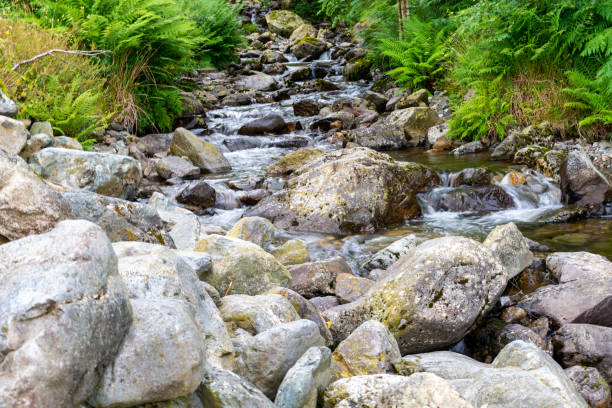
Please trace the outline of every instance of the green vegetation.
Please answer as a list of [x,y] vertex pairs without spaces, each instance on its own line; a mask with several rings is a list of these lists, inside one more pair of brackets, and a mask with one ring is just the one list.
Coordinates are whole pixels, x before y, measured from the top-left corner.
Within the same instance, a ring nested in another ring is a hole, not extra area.
[[[97,128],[105,125],[111,117],[133,130],[170,130],[173,122],[182,110],[179,92],[189,86],[179,80],[181,73],[202,67],[223,66],[235,60],[235,49],[245,42],[238,16],[239,8],[230,6],[225,0],[32,0],[0,3],[4,16],[1,28],[0,41],[11,44],[12,53],[0,55],[0,79],[9,94],[27,105],[21,108],[21,115],[50,121],[59,131],[84,140]],[[53,48],[88,50],[105,50],[110,52],[99,58],[76,57],[66,60],[47,57],[26,66],[18,72],[10,71],[11,65]],[[43,36],[45,40],[32,47],[26,42],[29,36]],[[19,26],[22,38],[16,38],[8,26]],[[80,70],[76,71],[69,64],[76,64]]]

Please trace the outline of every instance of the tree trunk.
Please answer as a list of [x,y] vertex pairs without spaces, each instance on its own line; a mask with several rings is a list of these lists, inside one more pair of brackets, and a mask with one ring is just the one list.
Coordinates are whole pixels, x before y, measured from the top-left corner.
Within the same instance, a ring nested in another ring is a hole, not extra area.
[[398,12],[399,34],[399,38],[401,41],[403,34],[403,20],[409,18],[410,16],[409,4],[409,0],[398,0]]

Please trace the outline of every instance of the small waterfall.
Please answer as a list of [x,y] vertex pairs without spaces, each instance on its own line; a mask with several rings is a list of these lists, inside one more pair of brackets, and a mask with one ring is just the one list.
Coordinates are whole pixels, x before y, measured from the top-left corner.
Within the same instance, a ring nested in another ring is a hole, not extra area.
[[552,180],[535,171],[527,171],[524,173],[525,179],[525,184],[514,186],[511,181],[511,173],[507,174],[498,185],[506,191],[509,195],[513,197],[517,209],[532,209],[544,207],[548,207],[560,204],[561,196],[561,191],[557,184]]
[[239,197],[236,191],[232,190],[223,183],[215,183],[210,185],[215,189],[216,195],[216,200],[215,207],[220,209],[229,210],[240,208],[241,204],[239,200]]

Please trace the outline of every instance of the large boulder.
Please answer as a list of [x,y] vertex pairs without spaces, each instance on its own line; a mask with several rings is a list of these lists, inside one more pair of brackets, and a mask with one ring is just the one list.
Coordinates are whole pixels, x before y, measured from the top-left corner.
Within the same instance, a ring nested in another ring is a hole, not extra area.
[[479,186],[463,188],[457,188],[437,194],[431,196],[432,199],[430,203],[433,208],[439,211],[464,212],[498,211],[511,208],[515,206],[515,202],[512,196],[501,187],[496,185]]
[[606,203],[612,201],[612,187],[610,182],[605,175],[596,168],[589,157],[584,151],[577,150],[569,153],[567,159],[561,164],[560,173],[560,181],[562,197],[562,202],[566,204],[589,205]]
[[296,14],[287,10],[274,10],[268,13],[267,13],[265,17],[268,28],[272,33],[278,34],[286,38],[291,36],[291,35],[296,29],[304,24],[304,20]]
[[280,115],[275,114],[271,114],[262,118],[256,119],[244,125],[239,129],[238,133],[243,135],[256,136],[270,134],[279,134],[288,133],[289,128],[288,125]]
[[351,268],[341,256],[324,261],[312,262],[289,267],[289,271],[292,277],[291,288],[304,297],[309,298],[335,294],[335,281],[337,276],[342,273],[351,274]]
[[103,230],[88,221],[62,221],[50,232],[40,235],[34,235],[0,246],[0,362],[0,407],[73,407],[86,400],[93,391],[104,368],[112,362],[131,324],[132,317],[125,287],[117,272],[117,260],[110,243]]
[[464,399],[470,402],[476,407],[519,408],[546,408],[550,407],[581,408],[588,407],[560,366],[547,354],[534,345],[520,341],[515,341],[506,346],[490,365],[481,363],[454,352],[444,351],[406,356],[394,364],[400,374],[412,377],[420,373],[430,373],[445,379]]
[[333,353],[331,367],[332,381],[353,376],[374,374],[391,373],[395,372],[392,362],[402,358],[396,340],[386,327],[378,321],[372,320],[363,323],[347,338],[339,344]]
[[410,147],[423,145],[427,139],[428,132],[431,127],[442,124],[443,120],[439,117],[435,111],[426,107],[414,107],[410,108],[402,109],[393,112],[387,117],[386,122],[391,126],[397,126],[403,129],[405,133],[405,145]]
[[343,75],[346,81],[357,81],[365,79],[369,79],[373,76],[371,75],[372,61],[367,58],[355,58],[346,63],[345,67],[343,69]]
[[251,242],[265,249],[270,246],[276,234],[276,228],[267,219],[259,217],[247,217],[239,220],[226,235],[227,237],[236,238]]
[[556,252],[546,257],[546,267],[553,277],[560,283],[564,283],[576,280],[612,278],[612,263],[608,259],[601,255],[584,252]]
[[286,155],[277,162],[269,167],[266,171],[269,174],[275,176],[288,175],[300,167],[312,161],[316,158],[324,154],[324,151],[313,148],[306,148],[297,150]]
[[247,211],[247,215],[269,218],[278,228],[300,231],[311,231],[340,234],[374,230],[393,223],[398,223],[420,214],[420,209],[415,194],[439,184],[439,178],[433,171],[424,166],[411,163],[397,163],[388,156],[365,148],[352,148],[326,154],[317,158],[297,171],[296,175],[288,181],[288,188],[264,199],[258,205]]
[[361,146],[371,148],[377,150],[397,150],[406,147],[408,143],[407,142],[404,130],[401,126],[395,124],[391,124],[385,121],[379,121],[368,127],[360,127],[354,130],[349,133],[349,140],[356,143]]
[[388,374],[366,375],[342,379],[331,384],[324,393],[324,408],[331,408],[421,408],[425,407],[464,408],[473,408],[472,404],[460,397],[458,393],[449,386],[447,382],[434,374],[426,373],[418,373],[407,377]]
[[88,220],[100,226],[106,233],[111,242],[128,241],[136,241],[160,244],[171,247],[175,246],[172,237],[166,233],[164,223],[155,209],[148,205],[116,198],[104,196],[88,192],[69,192],[61,194],[68,207],[68,217]]
[[287,373],[284,378],[280,386],[275,399],[275,404],[277,408],[317,408],[318,395],[324,391],[328,384],[330,379],[330,350],[325,347],[312,347],[306,351],[303,355]]
[[18,108],[15,102],[8,97],[1,89],[0,92],[0,116],[15,117],[18,112]]
[[197,326],[202,338],[202,351],[208,363],[217,367],[231,369],[233,359],[233,349],[230,338],[219,311],[198,278],[195,271],[184,259],[181,255],[163,246],[144,243],[130,242],[122,242],[112,245],[118,257],[118,271],[126,285],[130,298],[135,299],[169,299],[185,301],[189,306],[190,316]]
[[82,189],[108,196],[129,199],[135,198],[142,176],[142,170],[139,162],[131,157],[112,154],[81,151],[70,149],[48,148],[42,150],[30,157],[30,165],[41,177],[74,189]]
[[207,370],[197,393],[205,408],[275,408],[275,406],[261,391],[248,381],[230,371],[212,368]]
[[317,32],[315,28],[310,24],[304,23],[297,27],[291,34],[288,41],[292,44],[296,44],[308,37],[317,37]]
[[289,287],[291,276],[285,267],[276,260],[273,256],[254,244],[240,239],[222,236],[213,234],[206,237],[197,244],[195,251],[208,253],[212,257],[213,266],[212,271],[202,278],[212,285],[220,293],[225,293],[231,285],[231,293],[254,295],[260,294],[277,286]]
[[612,384],[612,328],[587,324],[566,324],[553,334],[552,340],[555,347],[555,351],[561,363],[564,367],[570,367],[574,365],[589,366],[596,367],[606,380]]
[[283,379],[288,371],[310,347],[321,347],[325,345],[324,339],[319,334],[316,324],[308,320],[298,320],[282,324],[251,337],[245,337],[242,343],[236,345],[236,358],[234,366],[234,372],[250,381],[265,394],[268,398],[273,399]]
[[51,230],[59,220],[68,218],[68,206],[59,193],[49,188],[44,181],[39,178],[25,162],[24,160],[0,149],[0,241],[18,239],[29,235],[42,233]]
[[495,255],[485,246],[473,240],[462,237],[444,237],[427,241],[411,250],[388,269],[383,277],[360,300],[326,310],[323,315],[331,322],[331,330],[336,341],[341,341],[363,322],[372,319],[377,320],[384,324],[396,338],[402,354],[434,350],[454,344],[463,337],[479,317],[486,315],[493,307],[501,295],[508,281],[508,274]]
[[25,146],[27,142],[27,132],[24,124],[20,121],[3,116],[0,116],[0,148],[11,154],[19,154]]
[[311,37],[305,37],[295,45],[291,47],[291,52],[300,60],[311,61],[320,57],[327,48],[327,44],[317,38]]
[[507,224],[495,227],[489,234],[483,243],[486,246],[496,255],[508,273],[508,278],[513,278],[529,266],[530,266],[534,258],[529,248],[529,244],[514,223]]
[[89,403],[95,407],[127,407],[152,402],[165,401],[193,393],[198,387],[205,372],[205,358],[203,350],[203,340],[198,327],[192,319],[187,302],[179,300],[133,299],[131,305],[134,317],[131,327],[112,364],[106,369],[94,395],[90,396]]
[[189,131],[183,128],[177,128],[173,135],[169,150],[171,154],[181,157],[185,155],[194,165],[199,167],[202,171],[210,173],[221,173],[230,170],[231,166],[218,147],[211,143],[203,140],[199,138]]

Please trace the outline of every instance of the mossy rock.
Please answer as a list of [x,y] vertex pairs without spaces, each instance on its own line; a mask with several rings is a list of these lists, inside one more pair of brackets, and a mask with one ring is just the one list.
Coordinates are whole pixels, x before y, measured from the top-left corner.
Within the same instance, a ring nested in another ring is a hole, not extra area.
[[293,32],[300,26],[304,24],[304,20],[295,13],[287,10],[275,10],[268,13],[265,17],[269,30],[284,37],[290,37]]
[[344,78],[348,81],[357,81],[371,78],[371,73],[370,71],[373,63],[370,59],[364,58],[353,61],[347,63],[343,71]]
[[313,160],[324,153],[322,150],[313,148],[303,148],[288,154],[282,158],[276,163],[270,166],[266,171],[269,175],[277,176],[290,174],[298,168],[307,163]]

